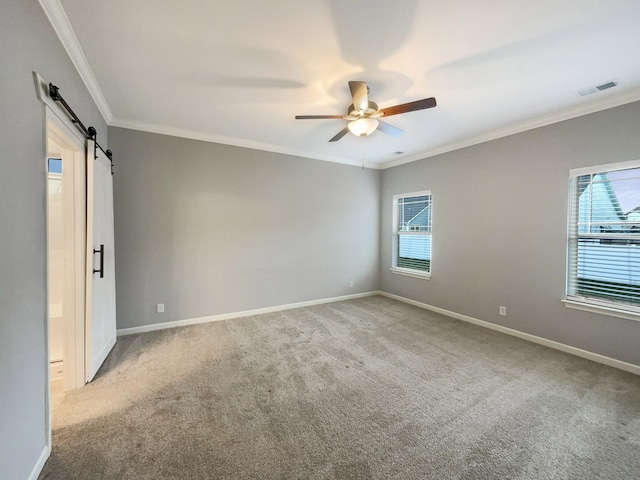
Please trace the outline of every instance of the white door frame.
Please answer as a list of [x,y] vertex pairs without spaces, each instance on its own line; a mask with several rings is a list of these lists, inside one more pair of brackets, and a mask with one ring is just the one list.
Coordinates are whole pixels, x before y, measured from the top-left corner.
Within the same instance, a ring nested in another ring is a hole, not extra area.
[[[63,191],[69,192],[63,200],[65,209],[69,208],[70,225],[65,230],[65,242],[68,246],[65,284],[73,287],[65,289],[65,306],[69,305],[72,311],[64,316],[74,321],[66,321],[64,362],[65,380],[65,389],[76,388],[84,386],[85,366],[84,360],[85,336],[85,305],[86,213],[86,160],[85,139],[66,114],[48,95],[48,84],[34,71],[33,75],[37,98],[44,104],[43,127],[43,161],[47,172],[48,139],[50,135],[66,152],[63,159]],[[45,371],[45,420],[47,435],[47,449],[51,451],[51,434],[52,430],[49,353],[49,300],[47,295],[45,326],[45,361],[43,366]],[[48,279],[48,228],[46,224],[48,213],[48,200],[46,206],[45,230],[47,234],[47,244],[45,253],[47,277]]]

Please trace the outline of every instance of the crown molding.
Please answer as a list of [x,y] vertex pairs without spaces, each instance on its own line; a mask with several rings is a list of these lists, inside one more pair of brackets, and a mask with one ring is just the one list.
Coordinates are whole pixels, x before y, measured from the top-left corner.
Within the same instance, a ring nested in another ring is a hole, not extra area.
[[[186,129],[182,129],[144,122],[139,122],[122,119],[113,118],[109,126],[183,138],[221,144],[277,153],[310,159],[313,159],[352,166],[362,167],[362,163],[328,155],[320,155],[316,153],[296,150],[276,145],[232,137],[223,136],[215,134],[195,131]],[[365,165],[365,168],[380,170],[378,165]]]
[[63,8],[59,0],[38,0],[41,6],[84,83],[100,112],[107,125],[112,121],[113,115],[92,70],[75,33]]
[[[59,0],[38,0],[41,6],[107,124],[111,126],[229,145],[307,158],[360,167],[362,163],[338,157],[305,151],[299,151],[284,147],[270,144],[148,123],[115,118],[106,100],[62,6]],[[385,162],[365,165],[366,168],[377,170],[387,169],[515,134],[604,110],[640,100],[640,87],[618,94],[609,94],[593,101],[559,110],[555,112],[501,128],[496,129],[468,139],[443,145],[411,155]]]
[[378,166],[382,170],[424,159],[504,137],[571,119],[612,108],[640,100],[640,88],[636,88],[616,95],[610,95],[588,103],[570,107],[545,115],[487,132],[481,135],[465,140],[448,144],[395,160],[382,163]]

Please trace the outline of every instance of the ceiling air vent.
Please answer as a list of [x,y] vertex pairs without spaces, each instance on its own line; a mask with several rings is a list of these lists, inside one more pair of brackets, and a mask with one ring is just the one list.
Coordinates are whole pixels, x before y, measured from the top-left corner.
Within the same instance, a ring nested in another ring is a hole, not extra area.
[[587,88],[577,92],[581,96],[585,96],[593,94],[607,89],[612,88],[618,85],[618,82],[612,80],[608,82],[592,87]]
[[600,91],[602,91],[616,86],[617,84],[617,82],[612,81],[596,86],[595,88]]

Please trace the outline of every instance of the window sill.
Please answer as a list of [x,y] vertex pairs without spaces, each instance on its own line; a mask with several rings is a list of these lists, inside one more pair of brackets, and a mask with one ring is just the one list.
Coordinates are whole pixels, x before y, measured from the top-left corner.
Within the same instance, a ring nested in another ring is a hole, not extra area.
[[588,300],[582,301],[575,299],[564,299],[562,301],[566,307],[574,309],[616,317],[634,321],[640,321],[640,313],[638,313],[620,308],[613,307],[590,302]]
[[424,272],[424,273],[412,270],[405,269],[394,267],[393,266],[390,270],[392,273],[407,276],[421,279],[426,280],[430,280],[432,274]]

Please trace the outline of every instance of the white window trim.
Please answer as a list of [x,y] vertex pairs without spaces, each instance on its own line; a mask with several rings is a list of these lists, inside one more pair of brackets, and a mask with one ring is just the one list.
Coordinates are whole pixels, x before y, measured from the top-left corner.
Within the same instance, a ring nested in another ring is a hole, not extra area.
[[605,302],[600,303],[589,299],[582,299],[578,297],[572,297],[570,296],[562,300],[566,308],[568,308],[585,311],[634,321],[640,322],[640,313],[633,313],[631,310],[621,309],[616,303],[615,306],[608,304]]
[[638,160],[599,165],[588,167],[584,167],[572,169],[569,170],[569,175],[570,177],[586,175],[597,173],[607,172],[627,169],[640,168],[640,159]]
[[424,272],[420,273],[420,271],[398,267],[391,267],[390,270],[392,273],[411,277],[418,278],[425,280],[431,280],[431,272]]
[[[640,308],[615,302],[575,296],[566,294],[568,290],[569,275],[566,272],[566,277],[567,287],[565,291],[565,297],[561,300],[567,308],[569,308],[636,321],[640,321]],[[573,181],[574,177],[604,172],[608,172],[636,168],[640,168],[640,159],[631,161],[612,163],[572,169],[569,170],[569,181]],[[575,221],[577,212],[569,211],[571,204],[571,198],[569,198],[568,207],[566,267],[567,269],[570,261],[569,243],[570,239],[569,234],[570,222]]]
[[[391,266],[390,270],[392,273],[430,281],[432,272],[432,261],[430,264],[430,271],[428,272],[400,267],[394,266],[396,260],[395,255],[395,246],[392,240],[391,262]],[[401,198],[430,195],[432,198],[432,194],[431,190],[418,191],[393,195],[392,229],[392,239],[398,234],[397,228],[398,218],[397,200]],[[428,233],[431,237],[431,248],[433,251],[433,242],[432,231]],[[433,209],[431,212],[431,228],[433,225]]]

